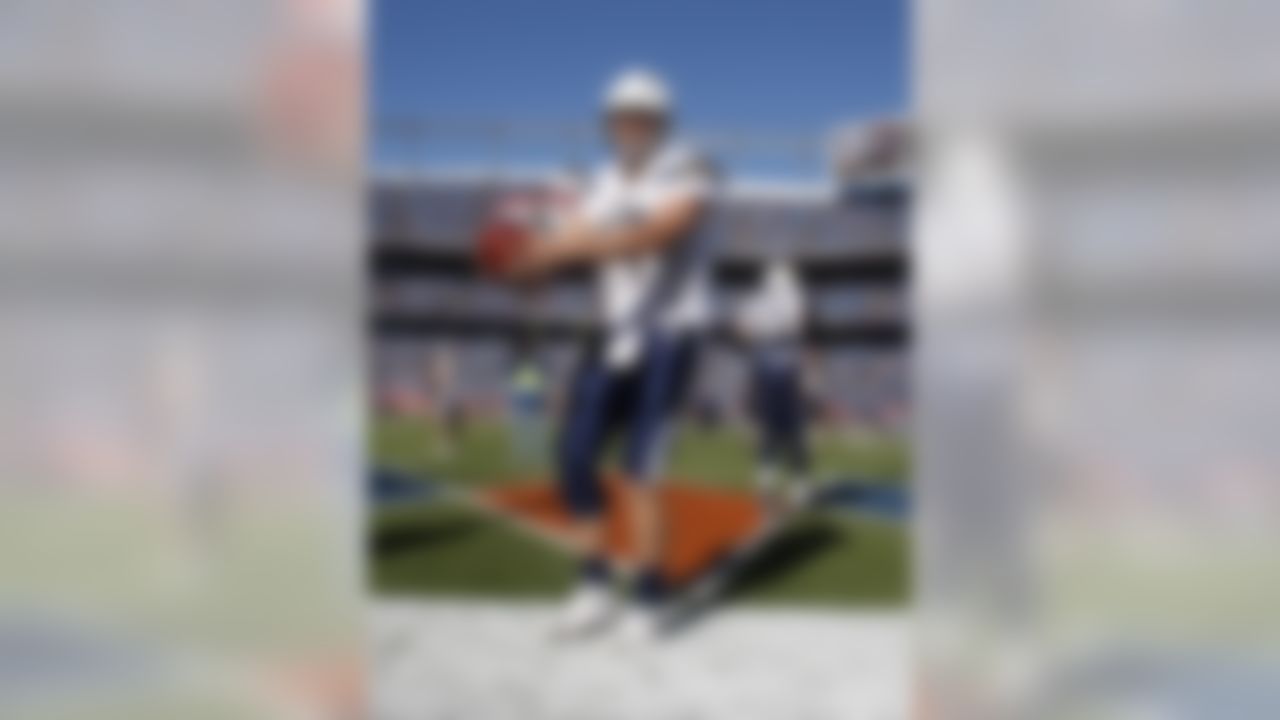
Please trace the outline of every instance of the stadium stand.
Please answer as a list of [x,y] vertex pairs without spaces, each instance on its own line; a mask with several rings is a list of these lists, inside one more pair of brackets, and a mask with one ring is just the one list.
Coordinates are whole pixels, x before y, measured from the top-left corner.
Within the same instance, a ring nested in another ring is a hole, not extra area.
[[[476,413],[500,412],[513,347],[523,338],[535,337],[555,388],[567,375],[574,358],[574,340],[595,326],[593,288],[589,276],[567,276],[530,299],[479,276],[472,264],[472,235],[487,210],[499,195],[545,189],[559,180],[554,176],[419,172],[374,177],[368,203],[372,236],[370,324],[374,336],[373,381],[383,410],[426,404],[402,399],[432,393],[426,369],[434,352],[449,352],[460,369],[452,399]],[[780,184],[730,184],[712,213],[712,231],[723,235],[716,275],[721,304],[726,310],[753,283],[764,259],[785,255],[798,264],[808,292],[812,318],[809,342],[820,358],[817,376],[822,417],[898,429],[904,420],[908,394],[906,350],[909,343],[908,262],[905,241],[907,194],[900,178],[878,179],[859,187],[847,182],[837,193]],[[743,370],[727,326],[719,329],[705,359],[697,396],[735,418],[743,413]]]

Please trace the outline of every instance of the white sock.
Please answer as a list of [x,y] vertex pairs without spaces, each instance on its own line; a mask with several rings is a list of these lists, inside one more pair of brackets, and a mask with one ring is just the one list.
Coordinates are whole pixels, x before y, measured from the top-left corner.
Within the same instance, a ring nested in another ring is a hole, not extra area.
[[779,472],[775,465],[768,463],[762,463],[757,466],[757,472],[756,476],[757,488],[761,493],[772,493],[777,489],[779,480]]

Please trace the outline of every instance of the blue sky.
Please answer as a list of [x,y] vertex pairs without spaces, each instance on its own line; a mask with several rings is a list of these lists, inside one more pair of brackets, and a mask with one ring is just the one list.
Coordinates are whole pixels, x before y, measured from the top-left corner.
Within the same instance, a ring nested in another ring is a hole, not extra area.
[[[592,123],[603,84],[618,68],[638,64],[658,69],[672,82],[679,102],[681,127],[692,131],[721,130],[818,134],[840,120],[904,112],[909,103],[909,17],[905,0],[377,0],[372,5],[372,152],[375,165],[474,165],[497,161],[515,165],[553,164],[564,154],[538,143],[508,148],[496,159],[488,146],[453,138],[413,147],[377,129],[384,121],[401,118],[512,120],[555,123]],[[790,159],[742,157],[738,163],[756,174],[807,175],[819,169]]]

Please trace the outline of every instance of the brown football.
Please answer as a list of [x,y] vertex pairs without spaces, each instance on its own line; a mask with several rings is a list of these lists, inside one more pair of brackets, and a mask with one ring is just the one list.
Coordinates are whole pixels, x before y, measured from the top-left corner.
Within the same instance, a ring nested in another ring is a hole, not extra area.
[[510,221],[498,219],[488,223],[479,230],[475,245],[477,265],[482,273],[490,277],[501,278],[509,273],[514,263],[530,240],[529,232],[523,227]]

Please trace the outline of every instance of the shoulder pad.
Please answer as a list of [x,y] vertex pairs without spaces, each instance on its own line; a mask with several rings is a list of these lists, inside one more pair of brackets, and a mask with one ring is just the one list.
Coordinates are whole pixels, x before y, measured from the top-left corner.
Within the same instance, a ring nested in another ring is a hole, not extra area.
[[716,176],[715,168],[709,156],[687,145],[677,145],[665,152],[657,170],[660,176],[666,179],[693,179],[710,180]]

